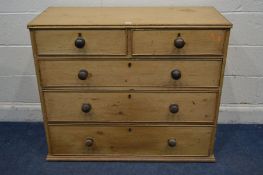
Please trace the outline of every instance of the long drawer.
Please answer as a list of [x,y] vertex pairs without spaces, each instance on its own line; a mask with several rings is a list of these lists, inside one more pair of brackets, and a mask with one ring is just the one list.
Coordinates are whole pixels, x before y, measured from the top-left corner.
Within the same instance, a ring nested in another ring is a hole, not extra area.
[[91,125],[74,125],[70,124],[68,125],[50,125],[49,128],[52,153],[54,155],[116,155],[120,154],[125,155],[168,155],[189,156],[193,155],[198,156],[208,156],[209,152],[210,141],[212,133],[212,127],[204,126],[193,126],[189,127],[183,126],[120,126],[109,126],[105,125],[101,126]]
[[35,37],[37,45],[37,53],[40,55],[127,55],[127,38],[125,30],[37,30],[35,33]]
[[213,122],[215,116],[217,93],[202,93],[166,92],[147,92],[143,93],[139,92],[130,93],[122,92],[119,93],[109,92],[96,93],[92,92],[64,92],[48,91],[44,93],[44,97],[48,121],[74,121],[97,122],[133,122],[137,121],[142,122]]
[[40,67],[41,83],[43,87],[52,86],[125,86],[138,86],[143,87],[147,86],[162,87],[218,87],[220,78],[221,68],[221,60],[201,61],[147,61],[91,61],[82,61],[40,61]]
[[225,30],[134,30],[133,34],[132,45],[132,54],[135,55],[223,55],[223,46],[225,39]]

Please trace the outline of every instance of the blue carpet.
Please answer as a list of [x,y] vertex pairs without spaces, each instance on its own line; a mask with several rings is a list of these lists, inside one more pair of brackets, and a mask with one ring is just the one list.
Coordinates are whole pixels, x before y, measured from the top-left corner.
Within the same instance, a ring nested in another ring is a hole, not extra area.
[[0,175],[11,175],[15,174],[24,175],[43,175],[48,174],[61,175],[59,174],[68,175],[89,174],[93,175],[98,174],[104,175],[106,174],[115,175],[119,174],[128,175],[136,174],[151,175],[159,174],[162,175],[178,174],[183,175],[239,175],[263,175],[263,125],[219,125],[217,136],[215,154],[217,159],[217,163],[174,163],[140,162],[47,162],[45,158],[47,150],[42,123],[0,123]]

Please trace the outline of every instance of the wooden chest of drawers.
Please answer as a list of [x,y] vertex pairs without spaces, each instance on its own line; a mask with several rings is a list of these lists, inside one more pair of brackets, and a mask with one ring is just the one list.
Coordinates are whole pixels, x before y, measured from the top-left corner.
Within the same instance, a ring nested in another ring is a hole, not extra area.
[[212,7],[180,8],[58,8],[49,8],[27,25],[30,31],[46,134],[48,145],[48,160],[114,160],[189,161],[215,161],[213,150],[218,113],[230,30],[232,25]]

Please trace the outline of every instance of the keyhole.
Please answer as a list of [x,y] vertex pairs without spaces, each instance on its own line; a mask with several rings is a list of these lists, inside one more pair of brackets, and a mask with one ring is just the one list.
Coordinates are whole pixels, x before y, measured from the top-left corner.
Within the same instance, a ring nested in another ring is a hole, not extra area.
[[178,33],[177,37],[180,37],[181,35],[181,33]]
[[132,65],[131,63],[128,63],[128,64],[129,69]]
[[131,99],[131,94],[130,95],[129,93],[128,98]]
[[127,130],[130,132],[133,130],[130,128]]
[[80,33],[78,33],[78,37],[81,37],[83,35]]

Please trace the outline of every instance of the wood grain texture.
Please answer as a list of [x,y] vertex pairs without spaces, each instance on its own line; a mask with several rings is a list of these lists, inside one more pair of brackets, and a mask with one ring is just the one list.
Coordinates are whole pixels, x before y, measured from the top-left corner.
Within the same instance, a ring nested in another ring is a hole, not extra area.
[[[213,151],[217,119],[218,115],[230,28],[232,24],[213,8],[209,7],[148,8],[73,8],[67,7],[59,8],[55,7],[48,9],[28,24],[30,30],[42,108],[48,145],[48,153],[47,160],[90,161],[188,161],[215,162]],[[186,43],[185,47],[181,49],[175,49],[173,42],[179,32]],[[77,49],[74,45],[75,39],[80,33],[87,43],[83,49]],[[174,80],[170,77],[173,69],[179,69],[183,75],[180,80]],[[89,103],[93,106],[91,112],[85,115],[81,110],[82,103]],[[79,80],[77,75],[81,69],[86,69],[89,74],[87,80]],[[172,103],[179,104],[179,112],[175,114],[170,114],[168,106]],[[167,145],[168,138],[176,138],[177,146],[172,148]],[[87,147],[84,140],[89,136],[95,141],[93,147]]]
[[30,31],[30,37],[32,45],[32,49],[34,58],[35,59],[31,61],[34,61],[35,68],[37,81],[38,87],[39,95],[41,106],[41,110],[43,117],[45,133],[46,140],[48,148],[48,153],[46,154],[50,154],[51,152],[51,147],[50,140],[49,135],[50,137],[48,126],[48,121],[47,121],[45,105],[43,93],[41,85],[40,72],[39,67],[39,63],[37,59],[37,51],[36,47],[37,47],[35,39],[35,33],[34,31]]
[[[125,30],[37,30],[35,33],[38,52],[39,55],[127,55],[127,38]],[[83,48],[79,48],[75,47],[75,40],[81,33],[81,37],[85,39],[85,45]]]
[[[104,125],[106,126],[80,125],[58,125],[60,126],[53,125],[48,127],[51,133],[51,137],[52,155],[100,155],[104,154],[140,155],[176,155],[180,156],[187,155],[191,155],[208,156],[208,149],[210,145],[211,134],[212,128],[203,126],[199,127],[182,127],[178,126],[174,127],[146,126],[112,126]],[[177,142],[176,147],[168,147],[167,140],[173,137]],[[90,147],[86,147],[85,142],[86,138],[92,138],[95,143]]]
[[227,56],[228,46],[230,34],[230,29],[226,31],[226,37],[224,45],[224,55],[221,71],[220,78],[219,95],[217,101],[216,116],[214,122],[214,126],[212,136],[213,134],[212,140],[211,138],[211,143],[210,154],[214,154],[214,147],[216,135],[217,124],[219,113],[221,98],[222,91],[224,79],[224,73],[226,64]]
[[[138,92],[126,93],[102,93],[82,92],[84,93],[76,92],[51,92],[44,92],[44,96],[46,103],[46,110],[49,121],[66,121],[99,122],[212,122],[214,121],[217,93],[202,93],[170,92],[152,92],[142,93]],[[93,107],[89,113],[85,113],[81,111],[82,104],[87,104],[87,103]],[[169,111],[169,106],[176,103],[179,107],[179,112],[174,114]]]
[[[223,47],[225,36],[225,30],[178,30],[180,29],[174,30],[158,30],[134,30],[132,36],[133,36],[132,41],[132,50],[133,48],[132,54],[135,55],[223,55]],[[181,38],[183,38],[186,43],[184,47],[179,49],[174,46],[174,41],[179,34]]]
[[110,92],[124,92],[131,93],[135,91],[140,92],[218,92],[218,87],[213,87],[209,88],[205,87],[190,87],[188,88],[184,87],[180,88],[168,87],[129,87],[130,86],[124,87],[117,86],[115,87],[110,87],[110,88],[105,86],[97,87],[87,86],[83,87],[81,86],[77,87],[76,86],[72,87],[48,87],[42,88],[44,92],[56,91],[63,92],[89,92],[93,93]]
[[125,7],[100,8],[74,7],[50,7],[44,11],[44,12],[29,23],[28,26],[30,28],[38,27],[37,28],[54,26],[58,27],[71,26],[76,28],[80,26],[131,26],[146,25],[154,26],[158,25],[165,26],[163,25],[184,26],[194,26],[192,25],[201,26],[223,26],[228,29],[232,24],[219,13],[215,8],[211,7],[133,7],[135,8]]
[[187,162],[185,163],[192,162],[207,162],[212,163],[216,162],[214,155],[206,156],[161,156],[163,155],[157,156],[137,155],[138,156],[126,155],[116,155],[118,156],[110,155],[103,155],[99,156],[99,155],[94,156],[90,155],[47,155],[46,159],[49,161],[101,161],[129,161],[138,161],[157,162]]
[[[137,86],[143,87],[144,86],[175,87],[216,87],[219,85],[219,81],[221,69],[221,61],[148,61],[123,61],[118,61],[40,61],[40,66],[42,85],[43,87],[52,86],[128,86],[132,87]],[[89,77],[85,80],[79,80],[77,75],[81,69],[86,69],[89,73]],[[175,69],[180,69],[182,76],[178,81],[171,78],[171,71]],[[132,65],[129,67],[129,62]]]

